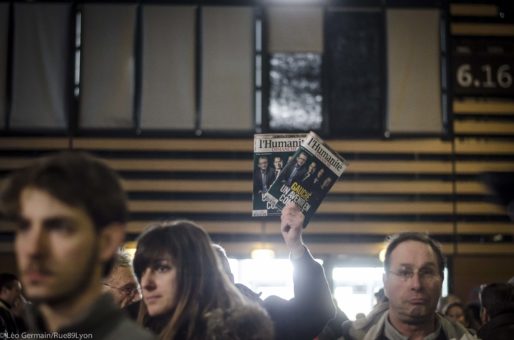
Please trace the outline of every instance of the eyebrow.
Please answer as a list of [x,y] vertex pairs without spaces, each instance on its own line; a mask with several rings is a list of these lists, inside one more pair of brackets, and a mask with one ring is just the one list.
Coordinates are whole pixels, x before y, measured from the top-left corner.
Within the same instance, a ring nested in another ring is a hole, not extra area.
[[[427,262],[423,264],[418,268],[435,267],[436,267],[436,263],[434,262]],[[400,262],[399,267],[412,267],[415,266],[411,263],[401,263]]]

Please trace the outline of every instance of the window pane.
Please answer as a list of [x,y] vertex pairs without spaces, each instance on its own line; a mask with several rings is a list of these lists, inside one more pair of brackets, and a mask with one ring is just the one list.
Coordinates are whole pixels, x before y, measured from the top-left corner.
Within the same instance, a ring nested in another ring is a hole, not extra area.
[[6,92],[7,70],[6,66],[7,52],[7,39],[8,25],[9,3],[0,3],[0,50],[5,52],[0,53],[0,129],[3,129],[5,126],[6,102],[6,98],[5,96]]
[[195,123],[195,7],[147,5],[143,7],[143,34],[142,83],[141,129],[194,129]]
[[384,96],[384,76],[383,72],[385,63],[384,39],[384,15],[380,9],[346,9],[332,8],[326,12],[326,41],[331,41],[326,47],[326,79],[327,83],[326,108],[329,115],[330,131],[337,137],[370,135],[375,136],[382,135],[384,126],[385,101]]
[[443,131],[440,76],[439,10],[414,10],[396,9],[387,11],[388,53],[388,129],[392,132],[425,132],[438,133]]
[[14,51],[12,89],[12,107],[10,119],[10,126],[15,129],[32,128],[65,129],[67,125],[68,106],[70,93],[67,87],[69,78],[68,61],[72,56],[69,51],[71,4],[15,3]]
[[271,56],[270,63],[270,102],[269,106],[270,120],[269,124],[271,129],[277,130],[290,129],[308,130],[313,129],[320,129],[322,121],[322,105],[321,78],[321,55],[313,53],[276,53]]
[[134,126],[133,120],[134,90],[134,52],[136,13],[137,5],[110,5],[86,4],[83,10],[83,29],[81,87],[80,110],[80,128],[130,128]]
[[253,110],[253,77],[254,57],[253,30],[253,8],[217,7],[204,7],[202,11],[202,57],[201,124],[200,128],[207,130],[240,131],[252,130],[254,117]]
[[323,53],[323,9],[320,7],[306,7],[294,5],[296,6],[272,6],[267,10],[268,18],[268,28],[269,34],[268,49],[270,53],[287,52],[291,53],[296,52],[304,52]]

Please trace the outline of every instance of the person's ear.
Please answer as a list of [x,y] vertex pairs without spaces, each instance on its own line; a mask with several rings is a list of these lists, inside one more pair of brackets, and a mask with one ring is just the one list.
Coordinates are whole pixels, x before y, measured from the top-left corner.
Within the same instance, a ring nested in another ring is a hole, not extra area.
[[123,242],[125,237],[125,225],[120,223],[112,223],[101,230],[99,234],[99,256],[101,261],[105,262],[111,259],[116,253]]
[[388,281],[387,274],[384,272],[382,276],[384,292],[384,295],[388,298],[389,298],[388,293],[387,285]]
[[481,307],[480,312],[480,319],[482,323],[483,324],[487,323],[489,318],[488,315],[487,311],[485,307]]

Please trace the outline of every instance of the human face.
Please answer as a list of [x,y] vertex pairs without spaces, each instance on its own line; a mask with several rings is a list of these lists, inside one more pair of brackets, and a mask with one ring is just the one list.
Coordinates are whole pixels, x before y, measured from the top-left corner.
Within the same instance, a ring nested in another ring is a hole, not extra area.
[[390,259],[390,267],[387,273],[384,274],[384,287],[386,295],[389,299],[390,303],[390,309],[389,316],[393,324],[405,324],[416,325],[431,322],[435,316],[435,312],[441,293],[442,281],[436,255],[430,246],[421,242],[415,241],[406,241],[401,243],[392,251]]
[[81,297],[82,293],[91,288],[95,282],[99,282],[101,274],[101,264],[98,259],[95,229],[91,220],[83,210],[69,206],[51,196],[47,192],[33,188],[26,188],[21,192],[20,199],[21,211],[15,239],[15,250],[22,281],[27,297],[34,302],[57,303]]
[[14,305],[15,301],[19,299],[20,298],[22,289],[19,281],[13,281],[12,283],[12,287],[8,289],[5,285],[2,289],[2,299],[11,305]]
[[464,311],[462,307],[458,305],[454,305],[447,310],[445,315],[450,319],[459,323],[467,327],[465,319],[464,312]]
[[322,189],[324,189],[328,187],[332,182],[332,178],[328,177],[323,181],[323,182],[321,186]]
[[143,295],[143,300],[150,316],[156,316],[161,315],[170,311],[175,307],[177,298],[177,271],[170,258],[166,258],[157,260],[150,266],[145,269],[141,278],[141,284]]
[[307,160],[307,156],[306,155],[302,153],[303,154],[300,154],[297,158],[297,163],[299,167],[300,165],[300,167],[304,165]]
[[258,162],[258,167],[262,170],[260,171],[264,171],[267,170],[268,166],[268,160],[265,158],[260,158]]
[[322,167],[318,172],[316,177],[319,178],[321,178],[324,174],[324,170]]
[[123,267],[119,266],[112,272],[107,282],[104,283],[104,285],[114,298],[115,302],[119,307],[123,307],[129,304],[141,300],[141,294],[139,290],[139,286],[135,277],[131,269],[127,267]]
[[274,159],[274,166],[276,170],[282,169],[283,165],[282,159],[277,157],[277,158]]
[[316,163],[313,162],[309,164],[308,171],[309,173],[313,173],[315,171],[316,167]]

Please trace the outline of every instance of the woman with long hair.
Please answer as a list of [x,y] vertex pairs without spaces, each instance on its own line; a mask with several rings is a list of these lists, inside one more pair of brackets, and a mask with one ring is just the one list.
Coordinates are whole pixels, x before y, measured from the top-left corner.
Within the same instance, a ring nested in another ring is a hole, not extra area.
[[143,298],[138,317],[139,323],[159,335],[160,339],[260,339],[272,339],[272,325],[265,311],[260,307],[245,300],[224,273],[212,247],[210,238],[202,228],[190,221],[177,221],[170,223],[162,223],[151,227],[141,235],[138,241],[134,262],[134,270],[142,288]]

